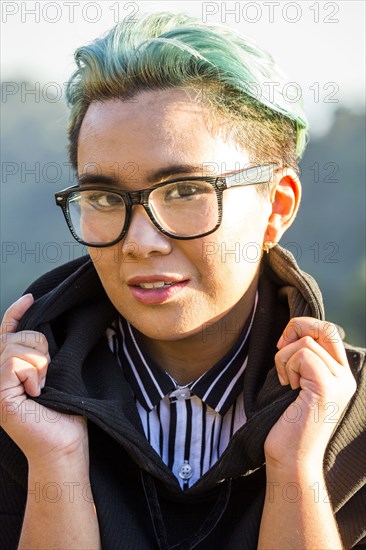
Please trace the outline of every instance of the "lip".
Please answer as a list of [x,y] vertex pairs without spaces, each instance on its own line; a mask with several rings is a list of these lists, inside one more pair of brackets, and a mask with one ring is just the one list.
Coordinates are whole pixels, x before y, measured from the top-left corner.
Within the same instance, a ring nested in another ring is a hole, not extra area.
[[[126,282],[133,297],[139,302],[147,305],[162,304],[170,299],[185,288],[189,282],[189,280],[176,275],[168,275],[137,276],[133,277]],[[158,282],[160,281],[167,283],[173,283],[169,286],[160,288],[146,289],[136,286],[142,283],[149,283]]]
[[142,283],[153,283],[161,281],[165,283],[179,283],[188,280],[188,279],[178,275],[160,274],[155,274],[153,275],[149,275],[135,276],[131,278],[126,281],[127,285],[132,286],[138,285]]

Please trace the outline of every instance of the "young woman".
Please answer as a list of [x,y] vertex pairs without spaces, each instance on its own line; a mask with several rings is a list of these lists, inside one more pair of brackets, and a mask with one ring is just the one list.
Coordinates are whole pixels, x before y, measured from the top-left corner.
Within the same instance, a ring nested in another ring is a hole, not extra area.
[[300,104],[278,95],[271,102],[253,93],[266,81],[282,81],[270,57],[229,29],[202,24],[186,15],[155,14],[120,23],[103,38],[76,51],[77,68],[68,85],[70,157],[78,174],[78,184],[55,195],[74,237],[89,247],[90,256],[65,265],[43,276],[6,312],[2,325],[1,396],[1,530],[6,548],[131,549],[205,548],[252,549],[332,549],[365,547],[362,499],[362,436],[361,371],[364,354],[343,344],[337,327],[325,321],[321,295],[315,281],[299,269],[291,255],[277,244],[296,216],[302,192],[296,165],[305,145],[306,123]]

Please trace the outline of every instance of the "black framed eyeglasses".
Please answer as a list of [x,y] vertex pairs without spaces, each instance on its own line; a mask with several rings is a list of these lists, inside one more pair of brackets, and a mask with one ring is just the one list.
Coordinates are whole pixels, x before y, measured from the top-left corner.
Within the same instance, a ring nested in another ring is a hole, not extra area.
[[186,177],[169,180],[146,189],[129,192],[107,185],[89,184],[72,186],[55,194],[56,204],[60,206],[72,235],[79,243],[92,247],[106,247],[111,246],[122,240],[128,230],[134,205],[142,205],[154,225],[164,234],[174,239],[187,240],[202,237],[213,233],[221,224],[223,211],[222,202],[222,194],[224,190],[235,187],[267,183],[273,179],[274,171],[277,167],[274,163],[248,168],[218,177]]

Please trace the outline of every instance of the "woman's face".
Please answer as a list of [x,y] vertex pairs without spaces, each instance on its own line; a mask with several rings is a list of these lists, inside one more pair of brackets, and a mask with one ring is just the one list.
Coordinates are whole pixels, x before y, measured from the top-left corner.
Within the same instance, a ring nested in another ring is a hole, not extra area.
[[[197,334],[208,327],[233,315],[245,319],[252,306],[256,288],[262,246],[271,210],[270,200],[260,196],[255,185],[226,190],[223,195],[223,217],[221,225],[215,232],[203,238],[181,241],[166,236],[154,226],[141,205],[134,206],[130,228],[122,241],[110,247],[89,250],[102,283],[112,303],[126,319],[148,338],[163,340],[176,340]],[[214,137],[206,127],[203,107],[192,102],[182,90],[142,92],[131,101],[111,100],[91,104],[85,116],[80,132],[78,148],[79,175],[96,172],[117,181],[113,184],[127,191],[139,190],[150,187],[155,183],[182,176],[220,175],[246,166],[250,162],[247,153],[222,137]],[[145,288],[160,282],[169,283],[161,288]]]

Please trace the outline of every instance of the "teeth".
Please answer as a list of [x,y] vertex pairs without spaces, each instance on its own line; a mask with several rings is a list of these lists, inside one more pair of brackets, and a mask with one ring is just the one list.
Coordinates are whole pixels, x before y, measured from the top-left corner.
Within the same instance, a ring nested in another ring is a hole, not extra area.
[[171,285],[173,283],[164,283],[163,281],[159,281],[159,282],[140,283],[138,286],[144,289],[162,288],[162,287]]

